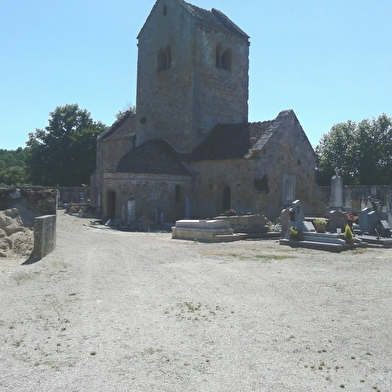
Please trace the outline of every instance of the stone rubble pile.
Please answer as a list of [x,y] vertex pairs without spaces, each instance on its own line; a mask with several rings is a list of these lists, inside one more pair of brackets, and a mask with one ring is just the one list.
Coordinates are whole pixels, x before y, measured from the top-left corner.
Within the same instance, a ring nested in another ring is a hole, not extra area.
[[23,221],[17,208],[10,208],[0,212],[0,257],[14,257],[18,256],[23,257],[28,257],[32,251],[34,243],[34,237],[32,228],[25,227]]

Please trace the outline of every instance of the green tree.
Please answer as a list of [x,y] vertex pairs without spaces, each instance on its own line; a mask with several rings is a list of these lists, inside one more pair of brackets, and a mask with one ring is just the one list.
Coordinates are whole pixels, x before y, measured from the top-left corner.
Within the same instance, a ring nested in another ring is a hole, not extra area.
[[335,173],[336,168],[339,169],[345,184],[352,183],[355,173],[355,164],[353,158],[353,150],[355,147],[353,143],[356,126],[356,123],[349,121],[346,123],[340,123],[333,126],[328,134],[323,135],[315,150],[317,159],[316,176],[317,182],[321,185],[329,185],[331,178]]
[[0,149],[0,184],[7,186],[19,186],[24,185],[28,182],[26,166],[26,161],[28,153],[28,148],[23,149],[20,147],[16,150],[8,150]]
[[31,181],[34,185],[65,186],[79,186],[85,183],[89,183],[89,176],[95,170],[96,144],[96,139],[99,134],[106,130],[106,126],[100,122],[94,122],[87,110],[79,109],[78,104],[68,104],[57,108],[50,114],[49,125],[43,129],[36,129],[35,133],[30,133],[28,142],[26,143],[29,148],[29,154],[27,158],[27,166]]
[[368,120],[364,120],[358,124],[355,143],[357,147],[356,154],[356,158],[358,170],[357,182],[360,184],[370,184],[374,185],[379,184],[392,184],[392,173],[391,169],[392,159],[392,119],[383,114],[376,119]]
[[339,168],[345,184],[379,185],[392,184],[392,119],[385,114],[383,114],[376,119],[369,120],[365,119],[358,124],[350,121],[334,125],[328,134],[323,135],[318,145],[315,150],[317,158],[316,178],[319,185],[329,185],[331,177],[334,173],[335,168]]
[[136,114],[136,106],[133,106],[129,104],[127,108],[123,110],[119,110],[115,115],[116,121],[118,121],[122,118],[127,114],[130,112],[132,114]]

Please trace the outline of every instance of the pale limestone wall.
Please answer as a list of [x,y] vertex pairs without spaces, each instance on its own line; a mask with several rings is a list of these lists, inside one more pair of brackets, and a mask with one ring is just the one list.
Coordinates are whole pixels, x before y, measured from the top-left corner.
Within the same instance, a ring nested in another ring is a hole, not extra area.
[[[138,219],[144,218],[147,212],[149,215],[148,219],[155,220],[156,209],[164,212],[164,220],[167,222],[172,222],[185,216],[186,201],[186,197],[191,195],[191,177],[185,176],[145,174],[119,173],[114,173],[104,172],[104,190],[105,194],[115,191],[116,195],[115,218],[121,219],[124,205],[125,209],[128,201],[130,197],[135,199],[136,217]],[[106,203],[103,207],[103,219],[113,218],[110,214],[110,206],[107,205],[109,197],[105,197]],[[180,187],[180,201],[176,203],[176,185]]]

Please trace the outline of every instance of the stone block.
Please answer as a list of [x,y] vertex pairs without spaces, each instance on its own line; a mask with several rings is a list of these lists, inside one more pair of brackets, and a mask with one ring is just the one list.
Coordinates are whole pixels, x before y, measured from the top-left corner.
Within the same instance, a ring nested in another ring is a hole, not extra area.
[[368,215],[371,211],[372,213],[372,209],[368,207],[364,207],[359,213],[359,223],[360,229],[362,233],[368,232]]
[[225,230],[229,229],[230,225],[230,223],[226,221],[220,220],[179,220],[181,221],[176,221],[176,227],[179,228],[184,228],[202,230]]
[[56,241],[56,215],[47,215],[35,218],[34,229],[34,247],[32,255],[32,258],[37,260],[41,259],[50,253],[55,249]]

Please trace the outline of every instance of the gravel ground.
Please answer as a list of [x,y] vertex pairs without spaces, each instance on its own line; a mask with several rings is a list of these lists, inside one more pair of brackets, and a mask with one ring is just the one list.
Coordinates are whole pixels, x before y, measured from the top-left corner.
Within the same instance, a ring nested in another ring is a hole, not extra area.
[[246,391],[392,391],[392,250],[376,249],[349,251],[338,254],[280,246],[272,240],[211,244],[174,240],[166,233],[127,233],[88,227],[89,221],[59,213],[57,247],[55,251],[37,263],[23,266],[23,260],[0,260],[0,391]]

